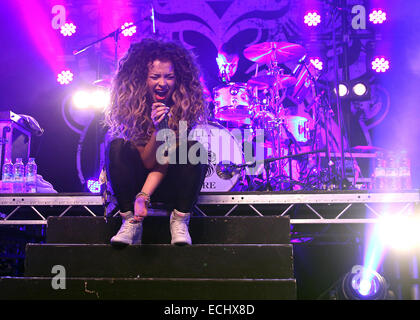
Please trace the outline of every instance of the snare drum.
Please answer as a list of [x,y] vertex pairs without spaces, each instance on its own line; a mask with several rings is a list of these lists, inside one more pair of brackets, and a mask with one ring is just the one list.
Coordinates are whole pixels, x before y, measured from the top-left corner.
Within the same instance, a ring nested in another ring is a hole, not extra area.
[[247,85],[244,83],[231,83],[226,86],[216,87],[213,91],[215,109],[215,113],[214,115],[217,120],[226,121],[236,121],[244,123],[248,122],[249,124],[252,117],[252,110],[250,106],[249,100],[249,95],[247,89]]
[[224,192],[231,191],[237,184],[239,179],[243,174],[243,170],[228,165],[237,164],[244,164],[244,158],[241,143],[225,128],[219,124],[214,122],[210,122],[206,125],[199,125],[192,129],[188,137],[189,140],[199,141],[205,148],[208,152],[209,158],[209,167],[202,187],[201,192]]

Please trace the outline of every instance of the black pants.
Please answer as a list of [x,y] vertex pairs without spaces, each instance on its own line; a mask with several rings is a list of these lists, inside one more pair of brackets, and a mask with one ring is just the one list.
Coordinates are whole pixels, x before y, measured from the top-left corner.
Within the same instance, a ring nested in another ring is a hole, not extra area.
[[[135,197],[141,190],[145,182],[150,170],[145,168],[139,153],[137,149],[133,143],[120,139],[115,139],[110,142],[106,151],[106,171],[119,207],[121,212],[134,211],[134,203]],[[166,208],[171,210],[174,209],[184,213],[191,212],[202,186],[207,168],[207,164],[191,164],[188,160],[186,164],[169,164],[167,172],[165,176],[151,197],[151,202],[157,202],[164,203]],[[188,144],[188,151],[191,146],[197,142],[192,142]]]

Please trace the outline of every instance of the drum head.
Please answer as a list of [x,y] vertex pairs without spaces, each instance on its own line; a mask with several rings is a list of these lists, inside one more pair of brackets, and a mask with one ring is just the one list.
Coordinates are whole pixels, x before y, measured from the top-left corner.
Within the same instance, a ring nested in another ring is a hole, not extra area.
[[192,129],[187,139],[198,141],[205,147],[208,152],[209,160],[209,167],[202,187],[201,192],[223,192],[232,190],[242,173],[240,169],[238,169],[233,165],[244,163],[244,159],[241,145],[235,137],[225,128],[219,124],[214,122],[210,122],[205,125],[199,125]]

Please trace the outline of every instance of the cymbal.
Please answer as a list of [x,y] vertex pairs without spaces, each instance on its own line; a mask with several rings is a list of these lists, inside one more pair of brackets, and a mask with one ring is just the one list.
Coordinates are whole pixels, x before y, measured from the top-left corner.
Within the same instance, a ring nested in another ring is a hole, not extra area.
[[267,64],[273,61],[280,63],[295,59],[302,57],[306,50],[300,45],[286,42],[265,42],[263,43],[255,44],[245,49],[243,53],[246,58],[254,62],[263,64]]
[[295,77],[288,75],[279,75],[277,76],[277,80],[276,82],[276,77],[273,75],[261,75],[259,76],[255,76],[250,79],[247,83],[248,86],[252,87],[256,87],[259,89],[266,89],[270,87],[273,87],[276,83],[277,82],[281,89],[282,88],[287,88],[293,86],[297,83],[297,79]]
[[253,45],[249,47],[244,50],[244,56],[248,59],[254,62],[260,63],[267,64],[272,61],[275,61],[279,63],[285,62],[291,60],[295,58],[299,58],[305,53],[305,49],[301,46],[297,44],[290,43],[284,42],[266,42]]
[[111,79],[97,79],[99,80],[95,80],[92,84],[96,86],[107,88],[110,88],[111,86]]

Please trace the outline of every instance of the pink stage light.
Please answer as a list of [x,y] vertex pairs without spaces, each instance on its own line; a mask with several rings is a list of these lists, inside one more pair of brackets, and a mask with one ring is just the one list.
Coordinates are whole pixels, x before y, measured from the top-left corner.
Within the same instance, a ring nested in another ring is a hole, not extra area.
[[121,25],[122,34],[127,37],[129,36],[133,36],[136,31],[136,27],[132,22],[128,23],[126,22],[122,27]]
[[97,180],[89,179],[87,182],[87,186],[90,192],[93,193],[99,193],[100,191],[100,187],[101,185],[99,181]]
[[319,58],[315,57],[317,58],[310,58],[310,61],[313,66],[317,69],[321,71],[322,69],[323,71],[323,61]]
[[383,57],[376,57],[372,62],[372,70],[373,70],[379,73],[382,72],[382,73],[388,71],[386,70],[390,69],[390,62],[386,59]]
[[304,17],[304,23],[308,25],[309,26],[316,26],[321,23],[321,16],[316,12],[308,12]]
[[62,85],[66,85],[73,81],[73,73],[69,70],[65,70],[63,71],[57,75],[57,82],[58,82]]
[[72,23],[65,23],[60,29],[61,34],[65,36],[72,36],[76,31],[76,26]]
[[[57,31],[51,27],[52,20],[51,9],[51,5],[52,1],[26,0],[16,0],[12,1],[7,1],[16,11],[16,16],[20,18],[22,22],[22,29],[30,38],[35,48],[40,54],[49,66],[53,74],[57,74],[66,67],[62,58],[64,55],[64,50],[61,44],[61,36]],[[2,4],[6,2],[3,0]]]
[[380,9],[378,10],[373,10],[369,15],[369,21],[375,24],[382,24],[386,19],[386,12]]

